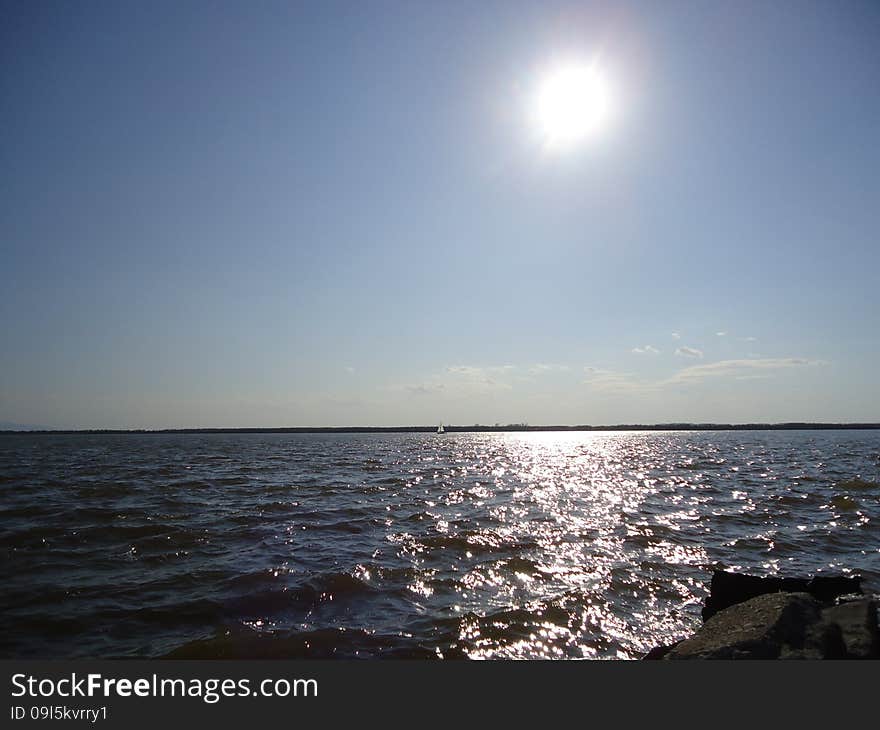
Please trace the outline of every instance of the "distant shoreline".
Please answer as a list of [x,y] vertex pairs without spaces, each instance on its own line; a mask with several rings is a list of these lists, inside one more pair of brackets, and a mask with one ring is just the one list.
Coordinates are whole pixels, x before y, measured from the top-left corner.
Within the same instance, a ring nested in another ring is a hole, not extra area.
[[[532,426],[524,424],[456,426],[444,425],[445,433],[541,432],[664,431],[766,431],[789,430],[880,430],[880,423],[791,423],[762,424],[758,423],[734,424],[696,423],[591,425],[561,426]],[[124,429],[60,429],[0,430],[0,434],[44,435],[77,434],[200,434],[223,433],[333,434],[356,433],[431,433],[437,431],[437,426],[410,426],[376,427],[348,426],[344,427],[273,427],[233,428]]]

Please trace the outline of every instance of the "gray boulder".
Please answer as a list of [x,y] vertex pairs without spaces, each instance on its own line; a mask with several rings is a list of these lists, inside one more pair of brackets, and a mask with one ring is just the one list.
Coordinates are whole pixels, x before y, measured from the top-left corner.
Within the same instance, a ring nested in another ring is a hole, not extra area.
[[822,613],[822,622],[839,628],[846,658],[859,659],[876,658],[880,657],[880,627],[878,627],[878,609],[876,601],[869,599],[858,599],[824,609]]
[[807,627],[821,620],[821,604],[806,593],[775,593],[761,595],[718,612],[708,619],[694,635],[678,644],[666,655],[665,659],[775,659],[780,657],[784,650],[803,651],[808,639]]
[[808,593],[777,592],[761,595],[719,611],[709,618],[696,633],[663,653],[662,659],[859,659],[880,658],[880,632],[878,628],[877,603],[871,598],[860,598],[833,606],[827,606]]

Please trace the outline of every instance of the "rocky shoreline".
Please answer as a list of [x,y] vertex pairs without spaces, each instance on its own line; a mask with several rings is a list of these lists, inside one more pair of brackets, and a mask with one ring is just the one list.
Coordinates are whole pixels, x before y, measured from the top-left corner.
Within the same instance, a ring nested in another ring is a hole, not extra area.
[[654,648],[643,659],[652,660],[704,659],[880,659],[880,630],[877,598],[863,594],[859,577],[836,576],[805,578],[763,577],[715,570],[710,585],[710,594],[702,611],[703,625],[695,634],[673,644]]

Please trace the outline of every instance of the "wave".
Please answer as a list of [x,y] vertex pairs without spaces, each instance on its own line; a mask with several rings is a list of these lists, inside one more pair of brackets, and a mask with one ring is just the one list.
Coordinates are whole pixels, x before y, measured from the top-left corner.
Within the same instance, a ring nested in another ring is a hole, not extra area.
[[865,480],[855,476],[854,478],[835,483],[834,487],[838,489],[857,490],[865,490],[876,489],[880,487],[880,483],[873,481]]
[[453,652],[439,653],[437,648],[425,645],[397,634],[377,634],[361,629],[339,627],[293,632],[280,632],[272,631],[227,635],[189,642],[160,657],[166,659],[352,659],[358,658],[411,659],[465,658],[460,653],[456,656]]

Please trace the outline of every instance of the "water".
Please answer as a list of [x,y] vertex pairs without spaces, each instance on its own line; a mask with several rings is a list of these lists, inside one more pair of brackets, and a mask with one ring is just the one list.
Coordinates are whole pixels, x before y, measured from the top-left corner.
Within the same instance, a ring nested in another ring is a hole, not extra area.
[[8,658],[43,658],[190,656],[564,658],[632,658],[695,629],[711,569],[717,565],[764,574],[861,573],[866,591],[880,591],[880,431],[779,431],[775,432],[696,432],[298,435],[273,434],[0,435],[1,656]]

